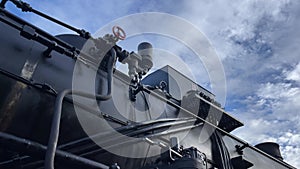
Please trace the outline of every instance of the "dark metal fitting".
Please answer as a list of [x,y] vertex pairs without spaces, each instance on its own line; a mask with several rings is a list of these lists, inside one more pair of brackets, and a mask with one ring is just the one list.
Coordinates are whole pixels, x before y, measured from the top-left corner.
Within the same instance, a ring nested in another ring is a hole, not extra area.
[[240,145],[236,145],[235,148],[236,148],[236,152],[240,155],[243,155],[243,149],[245,149],[248,145],[249,144],[245,144],[241,146]]
[[111,169],[120,169],[120,168],[117,163],[116,163],[112,165],[108,168]]
[[19,0],[11,0],[12,4],[13,3],[24,12],[31,12],[32,10],[32,8],[29,4]]
[[37,36],[35,29],[30,26],[26,25],[24,25],[20,33],[20,35],[30,40]]
[[53,49],[57,46],[57,43],[55,41],[51,41],[51,42],[46,51],[43,52],[43,55],[46,57],[51,58],[51,53]]

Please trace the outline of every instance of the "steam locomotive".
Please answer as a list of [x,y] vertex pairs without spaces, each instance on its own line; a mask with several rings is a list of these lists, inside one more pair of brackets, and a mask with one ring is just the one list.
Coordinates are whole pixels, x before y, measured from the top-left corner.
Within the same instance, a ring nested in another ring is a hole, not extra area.
[[[107,169],[243,169],[251,168],[296,169],[284,161],[280,153],[278,144],[269,142],[253,146],[229,133],[244,124],[226,113],[216,100],[214,94],[205,89],[170,66],[166,66],[144,77],[152,66],[152,44],[145,42],[138,44],[138,52],[128,52],[116,44],[118,40],[125,40],[125,32],[118,26],[113,27],[113,34],[108,34],[99,38],[93,38],[88,32],[73,27],[32,8],[29,4],[18,0],[2,0],[0,4],[0,52],[0,169],[37,169],[41,168],[52,169],[96,168]],[[54,36],[34,25],[16,16],[5,9],[6,3],[12,3],[23,11],[34,13],[51,21],[72,30],[78,34],[66,34]],[[127,64],[129,71],[128,76],[116,69],[116,62]]]

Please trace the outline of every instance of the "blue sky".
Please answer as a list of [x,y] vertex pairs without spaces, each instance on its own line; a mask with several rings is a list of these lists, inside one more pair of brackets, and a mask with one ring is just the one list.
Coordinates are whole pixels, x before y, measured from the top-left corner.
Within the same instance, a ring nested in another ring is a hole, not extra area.
[[[183,0],[179,1],[163,0],[133,0],[127,1],[117,0],[81,1],[77,0],[69,1],[62,0],[42,1],[27,0],[27,2],[37,9],[79,28],[83,28],[93,33],[105,25],[116,19],[132,14],[148,12],[158,12],[171,14],[183,18],[194,25],[207,37],[217,53],[223,65],[226,79],[227,98],[225,104],[225,109],[231,114],[244,122],[245,126],[233,133],[253,144],[265,141],[274,141],[279,143],[285,160],[300,169],[300,163],[298,159],[300,154],[300,47],[300,2],[285,0],[248,0],[235,2],[227,0]],[[210,88],[209,78],[205,69],[201,63],[192,61],[194,54],[179,42],[166,37],[162,37],[155,35],[150,34],[133,37],[121,42],[120,45],[125,47],[129,50],[135,50],[138,41],[145,39],[154,42],[154,46],[161,49],[162,53],[171,53],[180,57],[190,68],[194,75],[195,80],[202,85]],[[36,17],[32,14],[25,14],[21,13],[9,4],[8,9],[54,34],[71,32],[59,26],[54,25],[43,19]],[[161,64],[168,64],[168,59],[164,59]]]

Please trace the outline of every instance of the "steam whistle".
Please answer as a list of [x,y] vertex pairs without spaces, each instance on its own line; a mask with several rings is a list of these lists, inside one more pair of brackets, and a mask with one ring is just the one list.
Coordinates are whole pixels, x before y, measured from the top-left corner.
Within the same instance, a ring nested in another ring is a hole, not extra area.
[[153,65],[152,58],[153,53],[153,49],[151,44],[147,42],[143,42],[139,44],[138,49],[138,53],[132,52],[128,55],[128,57],[123,60],[122,63],[125,64],[127,63],[128,65],[128,74],[130,78],[134,81],[137,81],[142,78],[143,75],[147,74],[150,69],[151,69]]
[[152,57],[153,53],[153,48],[151,44],[147,42],[143,42],[138,45],[138,51],[137,53],[133,52],[130,53],[128,57],[124,59],[122,63],[127,63],[128,65],[128,74],[131,79],[131,84],[129,90],[129,96],[131,101],[135,101],[136,99],[136,94],[143,90],[143,85],[140,84],[140,80],[142,79],[142,76],[147,74],[149,70],[153,67]]

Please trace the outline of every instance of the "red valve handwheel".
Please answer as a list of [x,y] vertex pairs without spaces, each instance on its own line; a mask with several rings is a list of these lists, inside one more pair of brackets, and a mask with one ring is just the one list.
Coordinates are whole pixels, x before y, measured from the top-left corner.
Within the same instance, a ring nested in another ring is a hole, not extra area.
[[119,39],[120,40],[124,40],[126,37],[126,33],[125,32],[121,27],[117,26],[113,26],[112,30],[115,37]]

